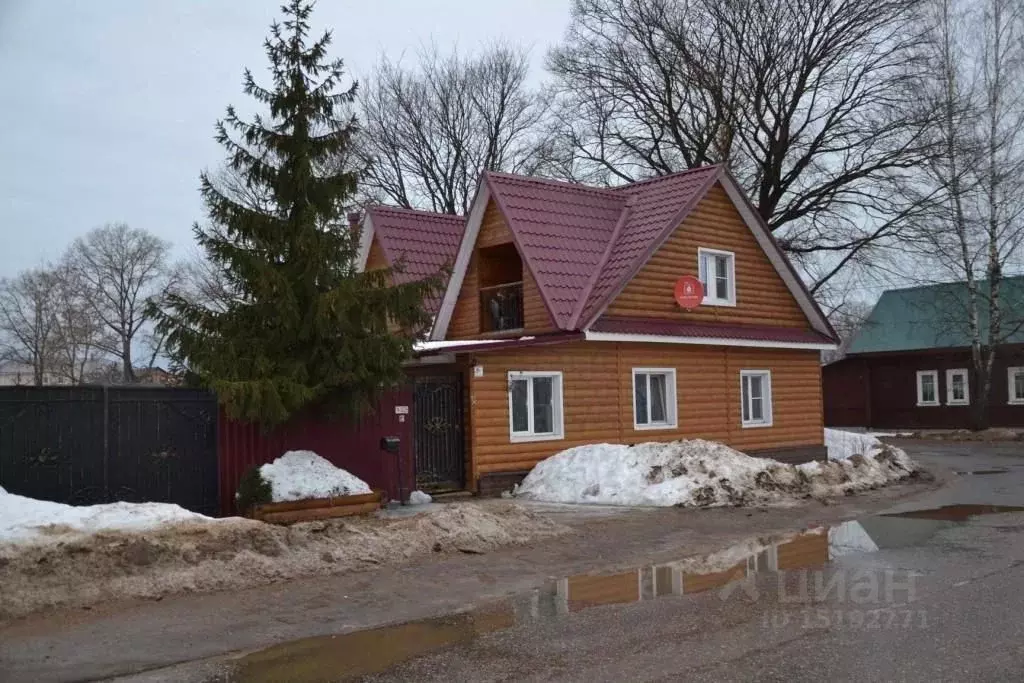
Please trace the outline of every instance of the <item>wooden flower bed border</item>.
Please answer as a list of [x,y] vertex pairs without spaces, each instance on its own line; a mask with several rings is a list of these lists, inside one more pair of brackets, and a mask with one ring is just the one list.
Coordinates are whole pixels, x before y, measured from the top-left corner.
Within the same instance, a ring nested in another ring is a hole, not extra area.
[[250,516],[254,519],[269,523],[284,524],[305,521],[311,521],[371,513],[381,508],[383,497],[383,491],[374,491],[373,493],[338,497],[262,504],[254,506]]

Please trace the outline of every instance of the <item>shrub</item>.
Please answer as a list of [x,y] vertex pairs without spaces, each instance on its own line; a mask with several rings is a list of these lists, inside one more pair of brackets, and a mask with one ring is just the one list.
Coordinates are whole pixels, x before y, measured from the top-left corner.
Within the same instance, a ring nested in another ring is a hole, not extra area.
[[244,472],[241,478],[236,496],[238,508],[243,514],[248,514],[255,505],[272,502],[272,488],[270,482],[263,478],[259,466],[253,466]]

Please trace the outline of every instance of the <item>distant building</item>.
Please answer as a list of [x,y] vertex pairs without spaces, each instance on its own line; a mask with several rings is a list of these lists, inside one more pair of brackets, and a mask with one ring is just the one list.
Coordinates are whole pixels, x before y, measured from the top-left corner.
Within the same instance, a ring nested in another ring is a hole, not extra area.
[[[0,362],[0,386],[30,386],[35,384],[34,371],[30,364],[11,361]],[[60,385],[69,383],[65,377],[52,373],[44,373],[44,385]]]
[[[970,428],[980,389],[971,359],[966,283],[961,282],[885,291],[866,321],[847,347],[845,357],[822,368],[826,426],[854,426],[887,429],[912,428]],[[1000,296],[1002,316],[1002,342],[996,350],[989,395],[988,422],[990,426],[1011,427],[1024,426],[1024,276],[1003,279]],[[987,301],[979,304],[982,339],[988,337]],[[979,283],[983,292],[988,284]]]

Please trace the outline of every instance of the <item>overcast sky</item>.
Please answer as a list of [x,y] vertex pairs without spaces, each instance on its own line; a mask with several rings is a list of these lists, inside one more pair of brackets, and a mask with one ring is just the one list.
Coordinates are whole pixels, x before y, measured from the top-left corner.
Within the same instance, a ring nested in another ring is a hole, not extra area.
[[[0,83],[4,93],[0,123],[0,276],[8,276],[45,260],[57,258],[72,238],[104,223],[121,221],[149,230],[175,243],[181,254],[191,245],[190,224],[203,216],[197,188],[200,169],[219,165],[223,152],[212,140],[213,124],[230,102],[244,108],[248,103],[240,88],[242,69],[248,65],[258,76],[267,64],[261,46],[270,23],[278,14],[279,0],[0,0]],[[569,0],[518,0],[509,3],[478,0],[321,0],[313,16],[314,29],[334,29],[333,50],[357,76],[368,71],[383,52],[395,60],[434,40],[439,46],[471,50],[488,41],[502,39],[531,48],[538,79],[545,50],[560,38],[568,20]]]

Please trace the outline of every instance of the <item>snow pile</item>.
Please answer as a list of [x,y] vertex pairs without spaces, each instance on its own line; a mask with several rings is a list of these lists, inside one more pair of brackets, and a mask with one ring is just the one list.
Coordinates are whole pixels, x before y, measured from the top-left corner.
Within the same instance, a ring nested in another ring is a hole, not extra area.
[[866,455],[879,452],[887,446],[872,434],[866,433],[859,433],[827,428],[824,431],[824,439],[828,452],[829,460],[844,460],[856,454]]
[[272,485],[272,502],[279,502],[364,494],[370,494],[371,490],[367,483],[343,469],[338,468],[322,457],[311,451],[289,451],[271,463],[260,466],[260,475]]
[[54,536],[73,532],[88,533],[109,530],[149,530],[164,525],[185,522],[210,522],[211,518],[192,512],[174,504],[158,503],[132,503],[122,502],[85,506],[74,506],[11,494],[0,488],[0,542],[27,541],[43,536]]
[[410,494],[408,502],[412,505],[423,505],[431,503],[433,499],[430,495],[417,489]]
[[544,502],[636,506],[667,506],[708,507],[730,505],[780,504],[810,497],[824,499],[873,488],[912,477],[918,468],[901,450],[886,446],[839,461],[815,462],[794,466],[763,458],[752,457],[719,443],[700,440],[684,440],[670,443],[646,443],[633,446],[602,444],[582,446],[566,450],[539,463],[524,480],[515,495],[522,498]]

